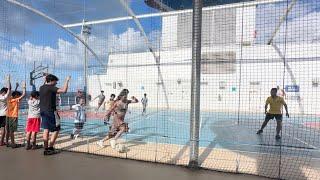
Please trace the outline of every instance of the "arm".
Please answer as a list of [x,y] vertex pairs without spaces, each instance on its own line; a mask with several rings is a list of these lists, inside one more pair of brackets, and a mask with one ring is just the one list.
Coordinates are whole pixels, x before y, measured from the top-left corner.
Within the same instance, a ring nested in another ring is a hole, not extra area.
[[115,109],[117,107],[117,103],[116,101],[113,105],[108,111],[104,119],[105,121],[109,121],[110,117],[112,113]]
[[76,104],[72,106],[72,110],[73,109],[77,110],[80,105],[78,104]]
[[267,112],[268,104],[266,102],[265,107],[265,114],[267,114]]
[[129,100],[128,103],[138,103],[139,101],[136,97],[132,96],[131,99],[133,100]]
[[8,90],[6,94],[5,95],[7,98],[11,92],[11,88],[10,75],[8,75],[7,78],[7,86]]
[[58,89],[57,92],[58,94],[65,93],[67,92],[69,84],[69,82],[71,78],[72,77],[68,76],[65,82],[63,87]]
[[286,114],[286,115],[289,119],[289,114],[287,105],[283,100],[283,104],[285,108]]
[[23,92],[22,90],[22,95],[18,98],[19,102],[22,98],[24,98],[26,94],[26,85],[24,81],[22,84],[22,88]]

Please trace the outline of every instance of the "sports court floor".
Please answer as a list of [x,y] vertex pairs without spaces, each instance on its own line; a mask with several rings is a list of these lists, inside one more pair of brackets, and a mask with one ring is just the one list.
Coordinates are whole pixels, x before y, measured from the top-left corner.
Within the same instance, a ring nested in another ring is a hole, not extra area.
[[102,179],[125,180],[163,180],[167,179],[184,180],[211,180],[215,179],[224,180],[260,180],[267,179],[262,177],[238,174],[226,173],[202,170],[198,170],[194,171],[189,169],[175,166],[127,160],[90,155],[78,153],[63,152],[53,156],[45,157],[42,155],[42,151],[29,151],[27,152],[23,149],[17,149],[13,150],[10,148],[0,147],[0,173],[1,179],[9,180],[26,179],[40,180],[44,179],[49,180],[55,180],[59,179],[74,180]]
[[[200,131],[200,149],[199,156],[200,166],[206,169],[216,169],[231,172],[238,172],[252,174],[258,174],[269,177],[278,177],[280,167],[281,165],[281,177],[285,179],[291,179],[296,176],[299,179],[311,179],[314,177],[320,177],[319,129],[305,127],[303,123],[308,122],[320,121],[319,119],[304,117],[295,117],[294,115],[289,119],[284,119],[282,138],[279,142],[275,140],[275,121],[270,122],[262,135],[255,135],[263,120],[263,114],[247,114],[223,113],[207,112],[201,114]],[[124,153],[119,153],[110,148],[108,142],[105,143],[106,147],[102,148],[96,145],[97,141],[106,135],[108,131],[108,126],[104,125],[102,117],[98,116],[89,117],[82,132],[82,137],[75,140],[70,140],[69,136],[73,128],[73,114],[69,112],[65,112],[62,119],[62,129],[60,137],[57,142],[57,147],[69,151],[81,152],[99,155],[164,163],[168,164],[187,165],[189,156],[188,140],[189,138],[189,113],[181,111],[152,111],[143,116],[137,111],[132,110],[126,117],[126,121],[129,123],[130,131],[122,137],[122,143],[126,145],[129,150]],[[20,129],[22,133],[25,119],[23,116],[20,120]]]

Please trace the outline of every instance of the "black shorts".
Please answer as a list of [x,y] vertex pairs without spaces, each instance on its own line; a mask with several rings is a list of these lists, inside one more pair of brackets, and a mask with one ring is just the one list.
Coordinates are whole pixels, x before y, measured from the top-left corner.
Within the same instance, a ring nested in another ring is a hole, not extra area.
[[282,121],[283,117],[282,114],[271,114],[267,113],[265,119],[266,120],[268,121],[275,118],[277,121]]
[[6,116],[0,116],[0,128],[7,126],[6,125]]
[[82,122],[78,122],[80,123],[74,123],[76,129],[83,129],[84,123]]
[[48,112],[44,111],[46,112],[41,112],[41,119],[42,127],[43,129],[47,129],[51,132],[60,131],[60,125],[57,125],[56,120],[55,114],[54,112],[50,112],[46,111]]

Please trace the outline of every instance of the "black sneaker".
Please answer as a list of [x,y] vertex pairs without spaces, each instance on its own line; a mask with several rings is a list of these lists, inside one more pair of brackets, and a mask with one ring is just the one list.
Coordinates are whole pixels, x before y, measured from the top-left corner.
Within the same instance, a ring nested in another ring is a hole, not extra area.
[[264,132],[262,131],[264,130],[259,129],[261,130],[258,130],[256,134],[258,134],[258,135]]
[[74,134],[71,134],[70,137],[70,139],[74,139]]
[[52,155],[57,154],[61,152],[60,150],[57,150],[52,147],[50,148],[48,148],[48,149],[44,151],[44,155],[46,156],[47,155]]
[[25,146],[22,144],[15,144],[11,145],[11,148],[16,149],[14,148],[19,148]]
[[280,140],[281,138],[281,136],[279,135],[277,135],[275,136],[276,140]]
[[40,149],[43,148],[43,145],[36,145],[38,144],[32,146],[32,150]]
[[26,150],[29,150],[33,147],[31,145],[26,145]]

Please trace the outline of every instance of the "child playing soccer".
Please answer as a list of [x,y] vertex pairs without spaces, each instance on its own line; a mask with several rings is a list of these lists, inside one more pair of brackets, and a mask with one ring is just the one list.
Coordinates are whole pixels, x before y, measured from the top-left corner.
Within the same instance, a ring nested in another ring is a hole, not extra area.
[[112,138],[113,138],[110,142],[111,147],[115,150],[116,145],[116,141],[123,133],[128,132],[129,128],[127,123],[125,121],[124,123],[125,116],[128,110],[128,105],[132,103],[139,103],[138,99],[133,96],[130,98],[133,100],[129,100],[128,101],[127,96],[129,92],[127,89],[124,89],[119,95],[116,102],[115,102],[113,106],[108,112],[106,116],[106,120],[107,118],[108,120],[113,113],[113,120],[111,128],[107,136],[103,139],[97,142],[97,143],[100,147],[104,147],[103,142]]
[[75,118],[74,123],[75,126],[71,135],[70,136],[71,139],[77,139],[77,138],[80,134],[86,120],[85,104],[85,100],[84,98],[80,98],[79,100],[79,104],[73,105],[72,108],[76,110],[75,114]]
[[[18,119],[19,107],[21,99],[24,98],[26,90],[26,86],[25,83],[22,83],[22,87],[23,91],[21,95],[21,92],[17,91],[17,88],[19,84],[17,83],[16,91],[12,92],[11,97],[8,98],[7,110],[6,127],[7,131],[6,136],[7,146],[10,147],[15,148],[22,147],[22,144],[16,144],[15,141],[14,132],[17,131],[18,123]],[[8,143],[9,139],[9,136],[11,140],[11,144]]]
[[[271,96],[267,98],[265,106],[265,113],[266,115],[265,120],[262,125],[260,129],[257,132],[257,134],[259,134],[263,133],[263,130],[266,126],[270,120],[275,118],[277,122],[276,133],[276,140],[281,139],[280,132],[282,129],[282,106],[284,106],[286,111],[286,115],[289,119],[289,115],[287,105],[282,97],[277,96],[277,88],[272,88],[270,93],[271,95]],[[270,105],[269,111],[267,111],[268,105]]]
[[28,107],[29,105],[28,113],[28,117],[26,127],[26,137],[27,143],[26,150],[28,150],[33,149],[33,150],[37,149],[42,148],[42,146],[36,144],[36,138],[37,134],[40,130],[40,125],[41,121],[40,116],[40,102],[39,97],[40,95],[38,91],[32,91],[31,94],[30,98],[28,101]]

